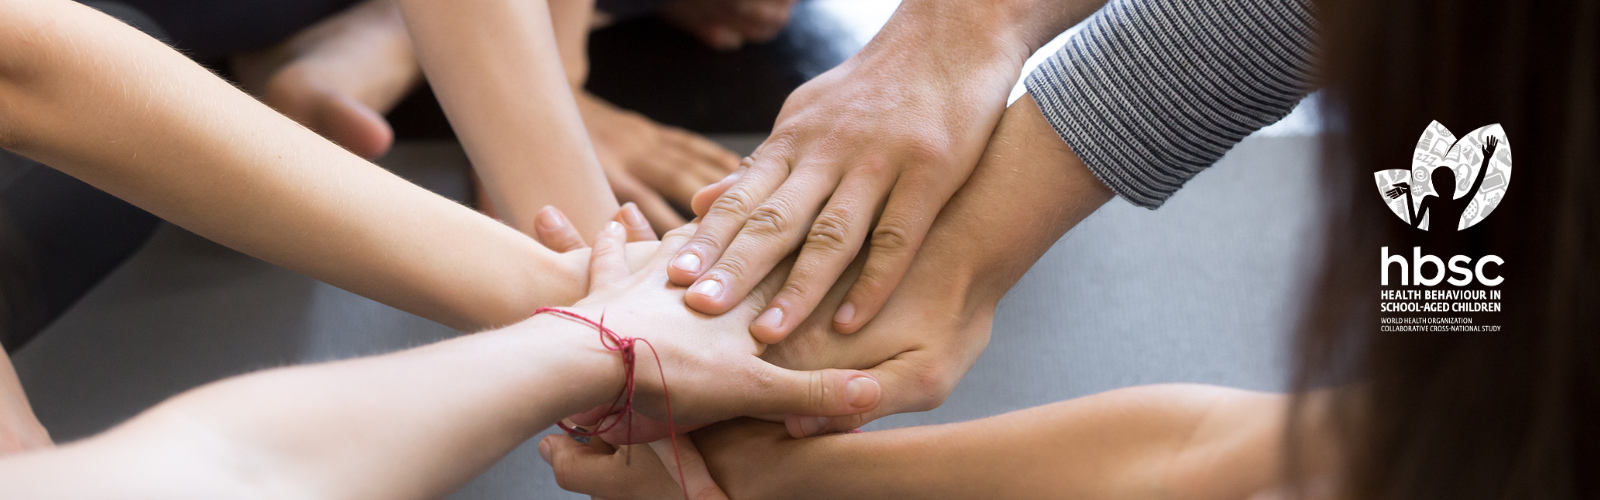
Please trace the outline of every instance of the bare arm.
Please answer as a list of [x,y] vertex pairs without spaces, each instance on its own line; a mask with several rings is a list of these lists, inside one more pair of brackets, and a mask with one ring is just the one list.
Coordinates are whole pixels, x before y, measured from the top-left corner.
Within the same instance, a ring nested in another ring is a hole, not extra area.
[[0,350],[0,456],[53,446],[50,436],[34,414],[24,392],[16,373],[7,356]]
[[[171,399],[100,436],[52,450],[0,458],[0,497],[11,498],[438,498],[472,478],[523,441],[563,417],[615,401],[625,384],[623,356],[605,349],[592,327],[551,314],[537,316],[512,326],[387,355],[267,371],[210,384]],[[861,382],[877,387],[866,374],[854,370],[793,371],[772,367],[755,356],[759,348],[742,328],[756,312],[754,302],[720,318],[696,314],[681,305],[682,290],[665,286],[665,259],[688,235],[670,233],[644,270],[629,274],[620,224],[608,224],[595,243],[590,272],[596,279],[589,296],[571,309],[595,319],[607,310],[606,326],[638,339],[635,406],[642,414],[665,419],[668,385],[661,372],[671,379],[671,412],[680,424],[702,424],[753,413],[798,411],[837,416],[871,409],[878,396],[846,397]]]
[[[1029,96],[1015,102],[1002,118],[975,173],[942,211],[902,285],[894,289],[882,313],[857,333],[846,335],[835,332],[829,313],[818,314],[804,320],[789,338],[766,349],[762,358],[790,369],[862,368],[875,375],[885,387],[884,402],[871,412],[849,418],[813,419],[790,417],[791,430],[796,436],[850,430],[885,415],[934,409],[941,403],[985,349],[997,302],[1062,235],[1113,196],[1057,136]],[[859,257],[820,301],[823,312],[837,307],[860,274],[864,258]],[[702,192],[696,199],[696,210],[702,212],[727,181]],[[654,433],[634,431],[634,440],[664,438],[663,426]],[[606,437],[617,444],[625,438],[619,433]]]
[[[792,439],[778,425],[750,420],[729,422],[695,432],[694,441],[714,476],[732,498],[767,499],[800,498],[997,498],[1239,499],[1271,487],[1277,480],[1287,396],[1199,385],[1160,385],[1122,389],[963,423]],[[672,498],[663,468],[651,453],[633,453],[635,464],[629,468],[621,453],[610,454],[559,435],[542,442],[566,488],[607,497]],[[639,484],[653,485],[652,491],[639,492]]]
[[705,213],[700,231],[675,263],[674,283],[695,284],[687,304],[703,312],[718,313],[739,300],[779,262],[797,249],[800,254],[786,286],[751,330],[769,344],[783,339],[811,314],[829,288],[861,251],[869,254],[862,275],[833,318],[839,332],[856,332],[872,318],[905,275],[940,210],[969,177],[998,121],[1026,58],[1038,47],[1105,3],[1101,0],[1012,0],[993,2],[958,0],[913,0],[902,2],[886,26],[859,52],[844,63],[797,89],[786,101],[770,136],[752,156],[752,168]]
[[514,230],[416,186],[344,150],[273,111],[162,44],[105,15],[74,3],[54,0],[4,0],[0,2],[0,114],[0,145],[37,159],[210,239],[363,295],[458,328],[471,329],[514,323],[541,305],[569,304],[581,296],[585,277],[581,261],[561,257]]
[[534,216],[545,204],[561,208],[586,237],[591,237],[618,209],[580,118],[553,31],[551,10],[544,0],[400,0],[402,12],[417,47],[417,57],[501,217],[520,231],[534,235]]

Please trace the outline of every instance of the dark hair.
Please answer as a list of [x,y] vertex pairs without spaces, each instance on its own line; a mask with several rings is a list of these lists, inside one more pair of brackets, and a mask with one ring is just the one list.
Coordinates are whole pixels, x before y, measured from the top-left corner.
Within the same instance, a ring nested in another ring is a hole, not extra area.
[[[1302,322],[1291,436],[1327,431],[1338,445],[1337,472],[1340,497],[1362,499],[1567,499],[1600,497],[1600,307],[1594,287],[1600,283],[1600,112],[1597,108],[1600,6],[1593,0],[1470,2],[1370,0],[1320,1],[1327,136],[1323,177],[1329,232],[1317,291]],[[1390,213],[1375,190],[1373,171],[1408,167],[1418,136],[1434,119],[1460,135],[1484,125],[1501,123],[1515,152],[1513,176],[1501,204],[1481,223],[1460,232],[1414,230]],[[1379,256],[1382,245],[1410,257],[1412,246],[1443,258],[1492,254],[1503,258],[1502,312],[1474,315],[1480,323],[1501,326],[1501,331],[1465,333],[1381,332],[1379,307]],[[1311,454],[1306,440],[1290,439],[1290,464],[1303,464]],[[1328,425],[1308,425],[1326,414]]]

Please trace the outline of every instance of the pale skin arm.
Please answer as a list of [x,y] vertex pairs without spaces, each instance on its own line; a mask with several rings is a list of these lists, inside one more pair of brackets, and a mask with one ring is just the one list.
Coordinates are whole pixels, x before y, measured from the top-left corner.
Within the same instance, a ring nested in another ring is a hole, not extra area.
[[[565,416],[614,401],[625,385],[622,355],[603,349],[593,327],[555,315],[539,315],[516,325],[388,355],[266,371],[203,386],[169,400],[102,435],[56,449],[0,458],[0,496],[23,498],[439,498],[472,478],[520,443]],[[665,419],[669,379],[672,417],[688,426],[759,412],[796,411],[841,415],[870,410],[878,396],[848,389],[864,381],[876,388],[869,375],[853,370],[790,371],[768,365],[755,356],[760,347],[741,328],[757,310],[754,302],[722,318],[696,314],[681,306],[682,289],[667,286],[664,268],[668,253],[684,241],[686,233],[669,234],[644,270],[630,274],[624,253],[625,229],[613,222],[600,232],[591,257],[592,293],[572,309],[593,318],[608,310],[607,326],[650,342],[638,346],[636,409],[645,415]]]
[[[618,208],[582,124],[563,63],[577,64],[570,53],[564,60],[551,24],[553,13],[544,0],[398,0],[417,49],[417,57],[499,214],[507,223],[525,233],[533,235],[535,214],[545,205],[552,205],[564,211],[583,235],[591,237]],[[559,15],[576,16],[574,9],[564,8]]]
[[[694,432],[694,440],[712,474],[732,498],[765,499],[806,498],[878,498],[961,499],[1086,498],[1216,500],[1248,498],[1279,483],[1287,396],[1200,385],[1161,385],[1126,388],[964,423],[792,439],[778,425],[743,419]],[[564,487],[610,499],[671,499],[676,487],[654,454],[635,452],[631,467],[604,445],[583,445],[563,436],[550,436],[542,443]]]
[[[881,315],[855,335],[836,334],[826,313],[807,318],[787,340],[768,347],[762,358],[791,369],[860,368],[876,376],[885,389],[883,402],[873,411],[845,418],[787,418],[791,434],[802,436],[854,429],[885,415],[930,410],[940,405],[986,347],[996,305],[1009,289],[1063,234],[1110,199],[1113,193],[1090,172],[1046,121],[1031,96],[1025,96],[1012,105],[1001,120],[975,173],[942,211],[903,284],[892,292]],[[823,311],[838,305],[859,275],[863,258],[859,258],[821,301]],[[695,209],[701,214],[719,192],[738,180],[736,176],[706,189],[696,197]],[[664,426],[654,426],[643,432],[637,426],[631,437],[637,442],[666,437]],[[625,436],[615,432],[604,437],[621,444]]]
[[51,447],[53,443],[47,431],[33,413],[16,373],[7,356],[0,352],[0,456]]
[[334,145],[256,101],[164,45],[103,14],[74,3],[48,0],[0,0],[0,24],[0,145],[46,163],[212,240],[374,299],[466,331],[518,322],[539,306],[569,304],[581,297],[586,277],[580,256],[560,256],[515,230],[414,185]]

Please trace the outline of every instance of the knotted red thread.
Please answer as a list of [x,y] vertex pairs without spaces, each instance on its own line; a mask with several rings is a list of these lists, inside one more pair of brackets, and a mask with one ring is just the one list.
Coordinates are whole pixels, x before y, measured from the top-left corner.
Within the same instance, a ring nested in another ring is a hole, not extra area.
[[[678,480],[687,500],[689,497],[678,449],[675,428],[670,402],[670,395],[659,354],[652,344],[646,339],[623,336],[603,325],[604,315],[597,321],[576,313],[553,307],[541,307],[534,312],[533,316],[545,313],[550,313],[586,323],[595,328],[599,333],[601,343],[607,350],[621,352],[624,364],[624,385],[622,393],[608,405],[605,415],[610,415],[617,409],[617,402],[623,402],[620,410],[627,420],[626,441],[631,442],[632,418],[634,413],[633,402],[636,387],[635,378],[636,355],[635,344],[641,342],[650,347],[661,377],[664,400],[675,463],[678,471]],[[618,418],[608,426],[598,426],[594,431],[585,431],[567,426],[562,422],[557,423],[558,427],[571,434],[592,437],[598,436],[623,423],[623,418]],[[627,460],[631,463],[631,448],[628,448],[630,454]]]

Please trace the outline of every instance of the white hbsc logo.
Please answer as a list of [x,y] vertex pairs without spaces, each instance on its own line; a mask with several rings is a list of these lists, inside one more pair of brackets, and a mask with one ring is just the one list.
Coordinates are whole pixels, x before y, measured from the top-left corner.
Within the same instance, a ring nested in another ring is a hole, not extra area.
[[1481,127],[1458,139],[1443,125],[1434,120],[1424,131],[1416,147],[1410,170],[1390,169],[1374,173],[1378,189],[1391,210],[1410,226],[1429,231],[1463,230],[1476,224],[1488,216],[1504,197],[1511,176],[1512,158],[1510,144],[1501,126],[1496,124]]

